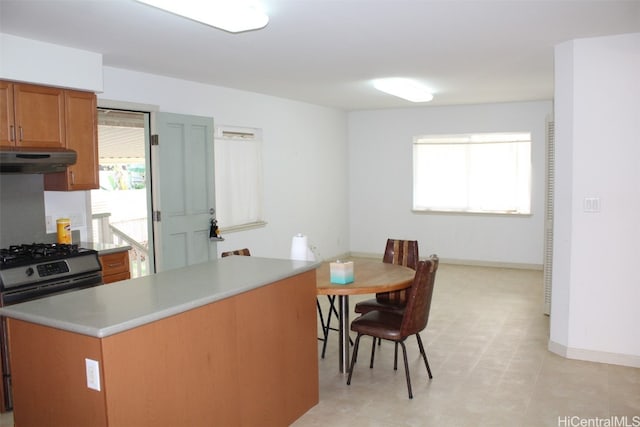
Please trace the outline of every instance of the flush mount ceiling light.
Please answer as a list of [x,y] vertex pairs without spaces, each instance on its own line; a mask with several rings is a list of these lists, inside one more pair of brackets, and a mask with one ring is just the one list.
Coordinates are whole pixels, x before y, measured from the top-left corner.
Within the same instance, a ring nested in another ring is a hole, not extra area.
[[433,95],[428,88],[412,80],[404,78],[387,78],[385,79],[379,79],[374,81],[374,87],[381,91],[404,99],[413,102],[427,102],[433,100]]
[[270,18],[253,2],[237,0],[213,0],[209,1],[195,0],[137,0],[138,2],[149,5],[192,20],[230,32],[235,33],[265,28]]

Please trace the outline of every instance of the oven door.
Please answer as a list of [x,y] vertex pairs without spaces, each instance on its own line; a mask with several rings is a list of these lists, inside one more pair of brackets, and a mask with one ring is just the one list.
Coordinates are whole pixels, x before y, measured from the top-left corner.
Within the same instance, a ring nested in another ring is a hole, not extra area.
[[25,287],[14,289],[4,290],[0,295],[0,306],[5,306],[33,300],[53,295],[87,288],[102,285],[102,273],[99,271],[94,273],[43,282]]

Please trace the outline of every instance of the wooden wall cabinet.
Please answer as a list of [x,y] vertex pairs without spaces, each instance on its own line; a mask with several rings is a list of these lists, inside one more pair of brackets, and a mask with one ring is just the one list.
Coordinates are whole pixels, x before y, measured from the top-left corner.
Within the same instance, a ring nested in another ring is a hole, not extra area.
[[44,180],[45,190],[64,191],[99,189],[97,123],[97,99],[95,93],[5,81],[0,81],[0,147],[68,148],[77,152],[77,161],[64,172],[46,174]]
[[97,123],[97,101],[95,93],[69,90],[64,90],[66,140],[65,147],[77,152],[77,160],[75,164],[68,166],[66,172],[45,174],[45,190],[69,191],[74,190],[99,189]]
[[5,146],[15,146],[15,127],[13,93],[13,84],[8,82],[0,81],[0,147]]
[[121,251],[102,255],[99,257],[102,267],[103,283],[106,284],[131,278],[130,271],[129,255],[128,251]]
[[65,146],[65,108],[64,89],[27,84],[0,81],[0,146],[35,147],[44,148]]

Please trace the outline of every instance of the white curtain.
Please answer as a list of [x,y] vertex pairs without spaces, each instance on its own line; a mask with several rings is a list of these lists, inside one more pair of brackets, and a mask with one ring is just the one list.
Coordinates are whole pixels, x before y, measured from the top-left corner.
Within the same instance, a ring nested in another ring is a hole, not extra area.
[[484,212],[530,214],[531,149],[530,134],[526,133],[517,134],[479,134],[417,137],[414,142],[414,210],[433,210],[469,212]]
[[263,194],[262,171],[262,141],[258,138],[250,139],[221,137],[215,139],[215,151],[216,207],[216,213],[219,224],[222,229],[227,229],[246,225],[263,221]]

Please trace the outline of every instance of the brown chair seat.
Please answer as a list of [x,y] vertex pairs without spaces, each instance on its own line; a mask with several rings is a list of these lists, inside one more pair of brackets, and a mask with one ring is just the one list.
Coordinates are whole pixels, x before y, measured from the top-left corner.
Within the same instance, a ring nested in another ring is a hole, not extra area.
[[242,248],[244,249],[240,249],[231,251],[221,252],[221,257],[234,256],[234,255],[241,256],[250,256],[250,250],[247,248]]
[[402,314],[404,310],[406,305],[383,303],[380,302],[375,299],[370,299],[357,304],[355,305],[362,304],[361,306],[354,310],[356,313],[365,314],[371,311],[384,311],[393,313]]
[[370,311],[367,315],[357,319],[357,331],[363,335],[375,336],[382,339],[393,341],[399,341],[401,338],[401,327],[403,318],[402,314],[380,311]]

